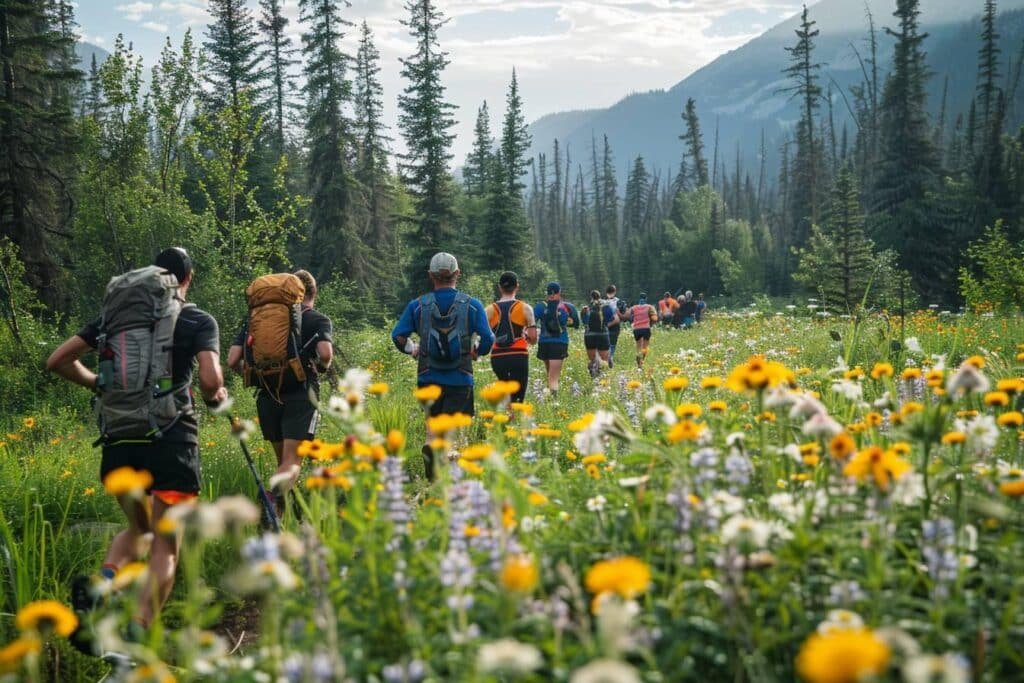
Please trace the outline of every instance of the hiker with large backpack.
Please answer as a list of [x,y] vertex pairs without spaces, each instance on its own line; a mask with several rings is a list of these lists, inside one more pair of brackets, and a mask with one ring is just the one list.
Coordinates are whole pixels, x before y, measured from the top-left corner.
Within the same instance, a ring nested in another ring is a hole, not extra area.
[[558,393],[560,377],[564,361],[568,356],[568,348],[569,342],[568,327],[580,327],[580,316],[573,304],[562,300],[560,283],[554,281],[548,283],[546,287],[547,300],[536,305],[534,309],[535,318],[539,329],[538,348],[537,357],[545,363],[548,390],[553,395]]
[[610,354],[610,343],[609,326],[619,324],[619,317],[616,308],[607,301],[602,299],[599,290],[592,290],[590,303],[587,308],[587,316],[585,325],[584,344],[588,358],[588,368],[592,377],[596,378],[600,373],[602,360],[610,367],[614,366]]
[[249,314],[228,352],[228,366],[243,375],[245,385],[255,389],[260,428],[264,439],[272,444],[277,460],[277,488],[271,492],[279,517],[285,510],[285,495],[297,479],[300,467],[298,452],[299,443],[314,437],[319,421],[319,376],[330,366],[333,356],[333,321],[314,308],[318,291],[316,280],[308,271],[300,270],[293,274],[285,273],[266,275],[255,279],[246,290]]
[[[219,361],[219,329],[215,318],[184,300],[193,281],[192,260],[183,248],[170,248],[158,254],[153,265],[114,277],[107,285],[101,315],[59,346],[47,360],[47,368],[66,380],[94,391],[102,452],[100,479],[107,481],[110,474],[136,476],[149,483],[146,499],[118,496],[129,526],[114,537],[97,576],[80,574],[71,581],[71,603],[81,613],[95,606],[121,568],[138,559],[147,535],[152,536],[148,568],[150,580],[143,585],[129,635],[136,637],[149,625],[170,594],[174,582],[180,539],[171,534],[153,533],[170,507],[197,498],[200,488],[198,424],[192,393],[193,367],[198,364],[199,388],[206,405],[217,405],[227,399]],[[87,652],[94,644],[83,626],[71,641]],[[91,350],[99,351],[98,373],[88,370],[80,359]]]
[[632,327],[637,349],[636,362],[638,368],[642,368],[648,352],[654,323],[658,322],[658,314],[654,306],[647,303],[647,293],[641,293],[637,304],[631,307],[627,315]]
[[538,333],[533,309],[517,298],[519,286],[517,273],[509,271],[501,274],[498,283],[500,298],[485,309],[489,325],[495,336],[495,341],[491,353],[491,366],[499,380],[519,382],[519,390],[510,397],[513,402],[524,402],[527,387],[529,359],[528,346],[537,343]]
[[[419,387],[435,385],[441,388],[440,396],[429,405],[430,416],[460,413],[467,415],[475,415],[474,396],[473,361],[490,353],[494,339],[482,302],[456,289],[460,270],[456,259],[451,253],[439,252],[432,257],[428,269],[432,291],[409,302],[391,334],[392,341],[399,350],[417,359],[417,383]],[[432,482],[435,477],[433,451],[428,444],[423,449],[425,474]],[[428,431],[427,442],[433,441]],[[415,333],[418,343],[411,338]]]

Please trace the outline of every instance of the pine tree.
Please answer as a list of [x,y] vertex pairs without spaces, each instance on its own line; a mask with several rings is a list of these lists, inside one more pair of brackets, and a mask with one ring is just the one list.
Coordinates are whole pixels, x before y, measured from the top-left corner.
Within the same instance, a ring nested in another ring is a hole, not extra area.
[[[206,57],[204,76],[208,86],[205,91],[207,107],[215,111],[229,106],[238,108],[240,95],[243,90],[249,91],[251,102],[260,101],[263,88],[260,51],[254,17],[245,0],[209,0],[209,12],[213,19],[208,28],[208,37],[204,45]],[[253,118],[262,114],[265,107],[253,106]]]
[[287,33],[289,21],[282,13],[282,0],[260,0],[261,13],[258,25],[264,36],[260,56],[261,60],[269,72],[270,87],[267,92],[267,99],[264,105],[270,120],[265,127],[270,137],[270,147],[275,157],[280,157],[285,151],[288,120],[293,109],[292,95],[295,85],[289,73],[291,68],[298,63],[294,56],[297,51]]
[[1004,92],[996,84],[1000,76],[998,62],[1001,51],[998,45],[999,35],[996,29],[996,0],[986,0],[982,21],[981,46],[978,53],[977,100],[978,116],[974,123],[978,130],[971,135],[978,143],[978,152],[975,156],[974,181],[979,203],[975,223],[976,231],[992,223],[995,217],[993,210],[993,200],[1002,182],[1002,160],[1001,143],[1003,123],[1000,107]]
[[380,283],[389,283],[375,288],[386,299],[397,293],[393,279],[386,279],[385,274],[394,268],[393,255],[397,251],[391,216],[391,205],[394,193],[388,169],[388,145],[390,141],[383,119],[383,88],[380,81],[380,54],[373,41],[373,34],[365,19],[360,28],[360,37],[356,57],[353,91],[354,129],[356,139],[355,178],[362,195],[366,214],[366,221],[360,233],[364,243],[373,247],[370,251],[371,270],[381,275]]
[[66,310],[68,305],[62,267],[73,203],[69,190],[73,156],[77,142],[69,93],[76,88],[81,74],[65,67],[68,53],[73,47],[71,6],[63,2],[56,8],[35,0],[8,0],[0,4],[0,76],[2,83],[0,94],[0,239],[9,239],[19,251],[28,284],[38,291],[43,302],[55,310]]
[[501,142],[502,157],[507,170],[507,183],[511,194],[520,198],[525,187],[522,178],[526,171],[527,163],[526,154],[531,144],[532,139],[526,123],[522,99],[520,95],[516,72],[514,68],[506,99],[506,110],[503,122]]
[[638,156],[627,178],[623,207],[622,229],[625,240],[629,240],[631,236],[640,234],[645,229],[644,220],[647,213],[647,205],[650,188],[650,178],[642,156]]
[[596,140],[592,134],[591,184],[591,189],[593,213],[594,233],[593,238],[599,240],[603,238],[607,233],[604,224],[604,208],[602,191],[602,179],[596,144]]
[[601,223],[605,232],[600,236],[601,244],[619,246],[618,212],[619,206],[619,198],[617,188],[617,180],[612,152],[607,135],[604,136],[601,177],[601,209],[602,216]]
[[875,186],[873,194],[874,234],[883,248],[891,246],[899,252],[902,264],[914,278],[919,289],[930,298],[944,298],[950,294],[953,254],[956,248],[951,237],[949,222],[935,215],[933,196],[937,188],[938,157],[932,144],[926,106],[925,84],[928,76],[922,45],[927,35],[919,31],[919,0],[898,0],[894,16],[899,20],[898,30],[886,29],[895,39],[893,67],[884,88],[881,105],[881,142],[880,157],[874,179]]
[[401,158],[400,171],[415,200],[417,228],[410,241],[416,270],[425,268],[432,253],[443,247],[452,234],[453,203],[449,187],[450,180],[448,165],[452,157],[450,146],[454,136],[449,130],[456,124],[453,118],[454,106],[444,100],[445,88],[442,82],[443,71],[449,62],[447,54],[439,48],[438,32],[446,21],[432,0],[408,0],[405,6],[410,18],[404,21],[416,43],[416,51],[411,57],[402,59],[402,76],[408,81],[399,99],[399,124],[406,141],[407,151]]
[[823,227],[815,227],[807,249],[800,252],[800,265],[793,278],[811,291],[822,294],[827,305],[838,305],[849,312],[859,305],[872,281],[877,263],[871,242],[864,234],[864,216],[853,170],[847,166],[842,169],[836,179]]
[[491,163],[494,152],[494,139],[491,132],[490,117],[487,103],[485,100],[478,110],[476,123],[474,129],[474,142],[463,169],[463,179],[466,191],[471,196],[482,196],[489,186],[488,181],[492,168]]
[[306,117],[305,128],[308,151],[308,165],[310,253],[309,258],[310,268],[318,278],[328,279],[340,269],[347,278],[369,287],[370,270],[366,257],[366,250],[353,223],[354,185],[350,160],[352,126],[342,111],[351,98],[351,85],[346,76],[347,58],[340,48],[343,33],[350,23],[342,19],[336,0],[300,0],[300,10],[310,29],[302,35],[304,69],[306,80]]
[[800,27],[796,31],[797,41],[795,46],[784,48],[790,55],[791,64],[782,72],[794,81],[794,85],[783,91],[791,94],[791,99],[800,99],[801,117],[797,125],[796,152],[793,162],[794,187],[792,211],[795,222],[794,239],[796,244],[802,244],[809,233],[810,225],[817,222],[819,215],[819,192],[820,174],[824,171],[822,148],[822,142],[815,129],[816,113],[819,107],[822,92],[818,82],[819,63],[814,62],[814,40],[821,32],[813,27],[817,24],[810,19],[806,4],[802,10]]
[[[686,124],[686,132],[680,137],[687,145],[687,155],[690,160],[693,187],[700,187],[709,184],[707,162],[704,156],[704,148],[699,119],[696,112],[696,105],[693,99],[689,98],[682,116]],[[683,174],[682,168],[679,175]]]
[[547,193],[546,222],[555,238],[559,243],[563,242],[564,227],[561,212],[561,201],[563,189],[562,158],[560,142],[556,137],[553,143],[553,156],[552,160],[553,172],[553,178]]
[[365,19],[360,27],[360,40],[356,57],[354,91],[354,127],[358,137],[357,176],[364,187],[370,187],[386,180],[388,168],[388,152],[387,145],[390,141],[383,120],[383,89],[380,79],[380,54],[373,41],[373,34]]
[[513,194],[508,182],[508,164],[503,158],[503,151],[499,149],[487,159],[485,180],[486,200],[486,213],[481,250],[490,260],[501,254],[507,267],[522,273],[529,264],[530,244],[530,235],[526,222],[520,194]]
[[89,74],[87,78],[88,89],[82,107],[82,114],[90,117],[97,121],[100,118],[103,105],[102,90],[96,53],[92,52]]
[[997,85],[999,77],[999,56],[1001,52],[998,42],[1000,37],[996,27],[996,0],[985,0],[984,12],[982,16],[982,23],[981,46],[979,50],[978,57],[977,98],[980,111],[979,127],[983,132],[981,138],[987,137],[989,128],[1000,89]]
[[[209,119],[237,120],[244,112],[245,120],[239,120],[229,147],[230,155],[229,167],[235,168],[236,160],[244,158],[245,184],[238,189],[257,189],[256,201],[262,209],[269,209],[282,198],[274,189],[274,169],[279,158],[269,148],[263,130],[268,107],[266,75],[263,70],[259,40],[255,19],[245,0],[209,0],[209,12],[214,20],[209,24],[203,53],[205,57],[203,73],[206,86],[203,90],[203,105],[199,110]],[[245,220],[250,214],[248,203],[231,200],[229,225],[234,226],[237,219]]]

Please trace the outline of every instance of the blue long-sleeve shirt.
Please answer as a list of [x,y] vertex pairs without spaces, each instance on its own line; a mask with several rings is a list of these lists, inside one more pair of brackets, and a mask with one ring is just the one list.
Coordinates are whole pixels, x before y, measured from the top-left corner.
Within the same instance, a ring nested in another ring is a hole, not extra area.
[[[482,304],[479,300],[471,297],[469,309],[469,330],[479,337],[478,356],[485,356],[489,354],[494,342],[494,337]],[[418,336],[420,319],[420,302],[418,297],[409,302],[391,334],[392,339],[398,349],[404,352],[404,340],[409,338],[415,332]],[[473,376],[458,369],[448,370],[438,370],[430,369],[418,377],[418,384],[423,385],[433,384],[453,386],[473,386]],[[433,292],[439,309],[443,311],[451,307],[458,292],[453,288],[440,288]],[[421,339],[421,352],[425,353],[426,349],[422,345]]]

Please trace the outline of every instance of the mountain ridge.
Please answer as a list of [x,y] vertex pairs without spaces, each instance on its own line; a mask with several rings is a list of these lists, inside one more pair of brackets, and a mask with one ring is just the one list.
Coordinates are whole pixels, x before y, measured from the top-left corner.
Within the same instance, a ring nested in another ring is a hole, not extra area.
[[[800,114],[781,89],[787,82],[781,72],[788,57],[783,48],[792,44],[798,16],[787,19],[746,44],[724,54],[668,88],[629,94],[609,107],[552,113],[529,124],[533,142],[530,154],[549,153],[555,137],[574,156],[590,156],[590,140],[608,134],[621,182],[636,156],[644,156],[650,170],[664,174],[675,172],[681,159],[683,125],[680,115],[688,97],[695,98],[710,163],[713,150],[716,123],[720,126],[720,157],[735,158],[738,145],[740,157],[747,159],[747,170],[756,173],[749,160],[756,159],[762,128],[768,143],[767,175],[773,178],[778,166],[780,145]],[[950,76],[950,112],[963,114],[973,92],[973,76],[982,5],[975,8],[950,0],[932,0],[922,13],[924,30],[931,34],[925,45],[933,75],[929,82],[930,106],[936,111],[945,76]],[[810,8],[810,18],[817,21],[821,13],[815,59],[823,63],[821,84],[824,89],[832,84],[837,137],[845,124],[852,134],[852,122],[842,96],[863,77],[851,44],[864,55],[868,28],[862,4],[843,0],[826,0]],[[1001,3],[999,22],[1004,61],[1014,58],[1024,38],[1024,0]],[[891,13],[878,11],[886,4],[883,0],[872,0],[871,5],[879,41],[879,60],[884,78],[891,56],[892,39],[885,34],[882,27],[890,25]],[[859,6],[862,22],[855,26],[843,25]],[[1014,123],[1020,123],[1024,105],[1020,103]],[[1018,87],[1018,100],[1024,89]]]

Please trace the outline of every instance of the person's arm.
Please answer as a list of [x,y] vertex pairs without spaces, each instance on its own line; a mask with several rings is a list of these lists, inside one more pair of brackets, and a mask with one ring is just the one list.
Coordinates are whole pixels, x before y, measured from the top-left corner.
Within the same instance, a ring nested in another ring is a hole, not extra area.
[[228,368],[237,373],[241,373],[243,370],[243,347],[237,344],[233,344],[229,348],[229,352],[226,361]]
[[330,319],[324,316],[319,325],[317,330],[318,340],[316,344],[316,362],[319,370],[326,371],[330,366],[333,360],[333,324]]
[[658,313],[653,306],[649,306],[649,316],[652,323],[659,322],[659,317]]
[[233,371],[239,374],[243,372],[244,360],[244,347],[248,333],[248,321],[246,320],[239,331],[236,335],[229,350],[226,362],[227,367]]
[[570,303],[566,304],[569,316],[573,323],[571,326],[575,327],[579,327],[581,323],[579,314],[575,306]]
[[610,311],[611,313],[610,322],[607,322],[608,326],[614,326],[619,325],[621,319],[619,318],[618,312],[615,308],[611,306],[606,306],[606,313]]
[[418,299],[412,301],[408,304],[401,317],[392,331],[391,335],[393,343],[399,351],[416,357],[415,348],[415,344],[410,344],[411,340],[410,337],[416,330],[415,322],[419,308],[419,304]]
[[479,336],[479,344],[476,349],[476,356],[485,356],[489,354],[494,343],[495,338],[482,304],[478,300],[474,299],[470,303],[471,312],[473,319],[473,331]]
[[199,384],[203,399],[210,404],[219,404],[227,398],[227,391],[223,384],[223,376],[219,360],[219,353],[215,351],[205,350],[197,353]]
[[220,364],[219,351],[220,343],[219,328],[215,319],[207,314],[205,319],[197,330],[195,340],[196,358],[198,362],[198,373],[199,387],[205,402],[210,405],[219,404],[228,398],[227,391],[224,386],[222,369]]
[[46,364],[47,370],[72,383],[91,389],[96,388],[97,375],[84,366],[79,359],[93,349],[79,334],[69,338],[58,347],[48,358]]
[[534,345],[538,342],[539,330],[537,326],[535,314],[533,308],[524,304],[523,306],[525,323],[524,334],[528,344]]

